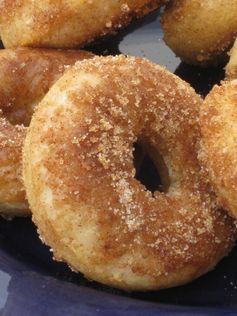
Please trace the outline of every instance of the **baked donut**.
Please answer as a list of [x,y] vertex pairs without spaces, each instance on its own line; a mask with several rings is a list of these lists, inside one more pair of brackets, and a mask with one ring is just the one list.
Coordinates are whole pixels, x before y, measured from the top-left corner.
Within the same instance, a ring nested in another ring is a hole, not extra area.
[[[116,56],[118,57],[99,57],[78,63],[63,75],[50,91],[41,103],[33,116],[23,149],[23,177],[34,221],[38,227],[41,237],[53,249],[56,260],[67,262],[73,270],[82,272],[87,278],[115,287],[127,290],[151,290],[170,287],[191,281],[214,267],[219,260],[231,250],[235,234],[232,220],[223,212],[215,207],[215,201],[200,173],[196,147],[200,133],[198,119],[201,100],[190,86],[163,68],[144,59],[132,57]],[[161,166],[160,172],[165,192],[150,193],[135,177],[135,169],[133,165],[133,145],[138,141],[152,157],[156,165]]]
[[229,80],[237,79],[237,40],[236,40],[234,45],[230,52],[230,59],[227,65],[225,71],[226,69],[226,79]]
[[26,132],[26,126],[29,124],[34,108],[47,92],[52,85],[62,74],[67,67],[74,64],[77,60],[92,57],[91,53],[79,51],[68,51],[21,48],[23,49],[9,50],[11,49],[0,50],[0,74],[1,78],[0,83],[0,158],[0,214],[9,217],[16,215],[21,216],[29,214],[28,204],[25,198],[25,191],[22,182],[21,166],[22,162],[21,155],[23,142]]
[[200,120],[202,136],[202,143],[200,157],[207,169],[209,176],[219,200],[220,205],[224,208],[229,210],[232,215],[237,219],[237,150],[236,146],[237,132],[237,125],[236,121],[237,115],[237,79],[229,82],[223,82],[221,86],[215,86],[206,98],[201,108]]
[[214,65],[227,61],[227,52],[232,47],[237,34],[237,0],[171,0],[166,9],[162,17],[162,23],[164,30],[164,39],[168,46],[186,63],[203,66]]
[[7,48],[22,46],[58,48],[64,48],[81,47],[91,42],[99,37],[115,33],[118,29],[129,24],[133,17],[140,17],[157,8],[167,0],[91,0],[82,1],[72,0],[66,0],[62,1],[54,0],[41,1],[23,0],[13,0],[15,1],[2,0],[0,3],[0,25],[2,41]]
[[23,187],[22,180],[22,158],[21,160],[23,141],[26,134],[26,128],[22,125],[12,125],[1,113],[0,122],[0,215],[5,217],[10,218],[16,215],[19,216],[24,216],[29,214],[28,205],[25,198],[25,191]]

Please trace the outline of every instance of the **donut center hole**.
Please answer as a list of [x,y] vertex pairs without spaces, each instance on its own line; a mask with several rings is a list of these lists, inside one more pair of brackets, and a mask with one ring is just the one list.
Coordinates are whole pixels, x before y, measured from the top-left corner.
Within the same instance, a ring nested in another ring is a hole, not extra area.
[[20,125],[27,127],[30,125],[31,118],[33,114],[33,109],[31,112],[28,108],[27,110],[27,105],[25,109],[18,108],[20,109],[15,109],[15,107],[3,108],[1,112],[1,116],[6,118],[13,126]]
[[168,169],[161,155],[157,150],[150,146],[144,146],[139,143],[134,143],[134,164],[136,171],[135,178],[145,186],[147,190],[148,190],[154,194],[155,191],[163,192],[167,192],[169,188],[170,183],[169,178]]

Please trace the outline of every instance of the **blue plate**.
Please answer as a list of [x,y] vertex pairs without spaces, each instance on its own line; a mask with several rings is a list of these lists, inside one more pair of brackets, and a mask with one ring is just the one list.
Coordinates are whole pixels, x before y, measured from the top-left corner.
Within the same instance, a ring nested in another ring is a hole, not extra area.
[[[155,292],[143,293],[126,293],[106,287],[84,279],[82,275],[72,273],[64,264],[56,263],[52,260],[52,255],[46,246],[42,245],[36,234],[36,229],[30,219],[16,219],[12,221],[7,221],[0,219],[0,315],[9,316],[65,316],[84,315],[97,316],[126,315],[130,316],[149,315],[237,315],[237,253],[234,249],[230,256],[222,261],[214,271],[188,285],[172,289]],[[182,64],[167,47],[162,40],[162,31],[158,20],[159,12],[155,12],[139,22],[136,22],[117,36],[107,40],[90,49],[98,53],[111,54],[121,53],[143,56],[165,66],[190,83],[200,94],[205,95],[215,83],[220,81],[223,77],[223,69],[209,69],[203,70]]]

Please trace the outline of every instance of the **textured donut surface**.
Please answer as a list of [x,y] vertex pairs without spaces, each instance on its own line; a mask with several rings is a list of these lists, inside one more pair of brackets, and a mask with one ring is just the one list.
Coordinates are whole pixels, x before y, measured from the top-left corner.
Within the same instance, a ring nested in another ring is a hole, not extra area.
[[226,79],[229,80],[237,79],[237,40],[236,40],[234,45],[230,52],[230,59],[226,67]]
[[204,66],[217,64],[226,60],[228,51],[232,46],[237,34],[237,0],[171,0],[166,9],[162,19],[162,24],[164,28],[164,38],[169,47],[184,61],[191,64],[203,65]]
[[28,0],[2,0],[0,3],[0,24],[2,41],[4,42],[5,47],[9,48],[21,46],[63,48],[81,47],[99,37],[114,33],[118,29],[128,24],[133,17],[139,17],[159,7],[163,3],[167,0],[70,0],[66,0],[62,1],[54,0],[36,1]]
[[14,50],[8,49],[0,50],[0,107],[1,111],[0,116],[0,214],[6,216],[11,217],[15,215],[25,215],[29,214],[28,204],[25,197],[25,192],[22,181],[22,146],[26,131],[26,127],[29,123],[35,107],[48,91],[55,81],[61,76],[65,69],[80,59],[92,57],[93,55],[89,53],[80,51],[68,51],[22,48]]
[[[220,259],[229,252],[235,235],[232,220],[224,213],[216,208],[208,187],[201,177],[196,148],[200,133],[198,122],[199,109],[201,101],[190,86],[163,68],[146,60],[130,57],[120,56],[116,57],[99,57],[78,63],[63,75],[46,96],[35,112],[25,141],[23,159],[23,176],[34,221],[43,240],[53,248],[55,259],[66,261],[73,270],[82,272],[88,278],[116,287],[129,290],[147,290],[170,287],[188,282],[213,268]],[[135,177],[135,170],[133,162],[133,145],[136,141],[148,147],[155,164],[159,164],[159,156],[161,156],[168,171],[163,177],[164,181],[168,178],[168,185],[165,192],[150,193]]]
[[234,217],[237,217],[237,79],[229,82],[225,82],[220,86],[215,86],[206,98],[201,108],[201,116],[200,120],[202,135],[202,149],[200,155],[200,157],[206,166],[211,180],[222,207],[229,210]]
[[0,215],[5,216],[9,218],[15,215],[20,215],[24,216],[29,214],[28,205],[26,201],[25,194],[25,190],[23,186],[22,179],[22,153],[23,141],[25,137],[26,133],[26,127],[18,125],[14,126],[1,115],[0,120]]

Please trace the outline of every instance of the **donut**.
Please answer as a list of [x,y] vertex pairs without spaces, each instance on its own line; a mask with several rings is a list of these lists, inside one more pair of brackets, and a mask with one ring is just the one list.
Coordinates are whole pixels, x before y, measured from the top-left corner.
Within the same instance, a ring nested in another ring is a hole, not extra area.
[[21,216],[30,214],[25,196],[25,192],[22,180],[22,165],[21,153],[27,127],[30,121],[35,107],[38,103],[48,91],[55,81],[61,76],[65,69],[74,64],[77,60],[92,57],[91,53],[79,51],[68,51],[37,49],[22,48],[14,50],[8,49],[0,50],[0,74],[1,78],[0,83],[0,158],[0,214],[6,217]]
[[61,1],[53,0],[44,1],[43,6],[40,1],[22,0],[9,1],[7,0],[2,0],[0,4],[0,22],[1,36],[5,47],[10,48],[22,46],[58,48],[65,48],[82,47],[100,37],[114,33],[120,28],[129,24],[133,17],[140,17],[157,8],[168,0],[120,0],[116,1],[104,0],[99,1],[95,0],[86,1],[68,0]]
[[22,158],[21,160],[23,143],[26,133],[26,128],[22,125],[12,125],[1,113],[0,122],[0,215],[7,218],[11,218],[16,215],[20,216],[24,216],[29,215],[29,211],[25,196],[25,191],[22,182]]
[[[197,145],[200,134],[198,119],[201,100],[190,86],[163,68],[144,59],[121,56],[98,57],[76,64],[60,78],[37,108],[29,127],[23,149],[23,178],[33,218],[41,237],[53,250],[56,260],[65,262],[75,271],[80,271],[88,278],[123,290],[152,290],[179,285],[191,281],[214,267],[219,260],[230,251],[236,235],[232,219],[224,212],[215,207],[215,198],[202,174],[197,157]],[[149,192],[135,177],[135,170],[133,162],[133,147],[137,142],[148,152],[159,169],[165,192]]]
[[227,52],[232,47],[237,34],[237,0],[171,0],[166,8],[162,18],[162,23],[164,30],[164,39],[168,46],[186,63],[203,66],[216,65],[227,61]]
[[226,80],[230,80],[237,79],[237,40],[236,40],[234,45],[230,52],[230,59],[225,69],[226,71]]
[[6,49],[0,50],[0,72],[1,76],[0,87],[0,108],[2,109],[3,113],[12,124],[23,124],[28,126],[35,107],[48,91],[52,84],[60,78],[65,69],[72,65],[79,59],[88,58],[94,56],[93,54],[85,51],[39,49],[21,48],[16,49]]
[[236,161],[237,155],[236,141],[237,135],[237,125],[236,121],[237,113],[237,79],[229,82],[223,82],[221,86],[215,86],[206,98],[205,101],[201,107],[200,116],[200,120],[202,136],[200,155],[200,159],[206,167],[211,182],[218,197],[219,204],[230,212],[231,215],[237,218],[237,165]]

